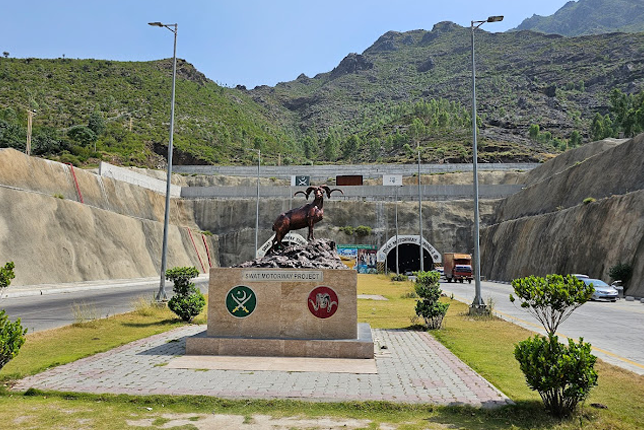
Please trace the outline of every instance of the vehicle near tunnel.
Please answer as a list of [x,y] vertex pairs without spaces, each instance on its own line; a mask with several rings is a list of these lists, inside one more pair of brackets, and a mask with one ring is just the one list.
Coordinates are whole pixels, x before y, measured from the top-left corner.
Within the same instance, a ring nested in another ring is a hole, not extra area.
[[443,256],[443,265],[444,275],[447,281],[447,282],[458,281],[462,283],[466,280],[471,284],[473,277],[473,273],[471,259],[471,255],[462,253],[445,253]]

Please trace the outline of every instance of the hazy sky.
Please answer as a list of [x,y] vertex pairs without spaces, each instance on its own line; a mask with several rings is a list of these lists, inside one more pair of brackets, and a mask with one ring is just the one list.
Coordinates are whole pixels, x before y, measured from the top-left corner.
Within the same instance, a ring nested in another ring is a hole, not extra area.
[[264,84],[272,86],[281,81],[291,81],[303,72],[310,77],[331,70],[350,52],[361,53],[387,31],[431,30],[434,24],[441,21],[451,21],[463,26],[469,26],[471,20],[482,20],[491,15],[505,15],[504,22],[484,24],[483,30],[501,32],[515,27],[534,14],[546,16],[555,13],[568,0],[544,0],[536,1],[514,0],[325,0],[321,1],[291,0],[186,0],[182,1],[154,0],[118,0],[104,1],[82,0],[30,0],[26,2],[0,0],[0,52],[9,52],[11,57],[22,58],[89,58],[125,61],[145,61],[172,57],[172,33],[166,29],[147,26],[148,22],[178,23],[177,56],[193,64],[210,79],[227,86],[242,84],[250,88]]

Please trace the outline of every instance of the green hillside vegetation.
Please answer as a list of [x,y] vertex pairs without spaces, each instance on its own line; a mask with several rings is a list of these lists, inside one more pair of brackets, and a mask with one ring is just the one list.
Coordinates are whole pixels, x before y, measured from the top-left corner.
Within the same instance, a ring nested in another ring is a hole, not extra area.
[[[3,58],[0,64],[0,146],[12,146],[24,151],[26,139],[27,108],[35,110],[32,144],[32,154],[54,156],[63,161],[78,164],[99,158],[125,165],[154,166],[166,155],[169,134],[171,78],[172,67],[171,60],[151,62],[119,62],[100,60],[80,60],[60,59],[52,60]],[[285,159],[299,160],[301,156],[294,136],[287,134],[289,128],[281,125],[284,118],[272,119],[270,114],[242,92],[219,86],[206,78],[191,65],[179,59],[177,69],[174,147],[177,163],[229,163],[252,158],[252,153],[244,152],[242,148],[258,148],[270,153],[282,153]]]
[[535,15],[523,21],[516,29],[521,30],[530,30],[545,33],[573,36],[597,34],[616,32],[644,32],[644,3],[640,0],[580,0],[576,1],[570,1],[555,13],[547,17]]
[[[252,89],[220,87],[181,59],[178,63],[174,164],[250,164],[257,160],[249,148],[261,149],[264,164],[414,162],[420,149],[423,162],[448,163],[471,162],[471,60],[470,29],[442,21],[430,31],[387,32],[361,54],[348,54],[334,70],[310,78],[301,74],[296,80]],[[479,155],[481,162],[539,161],[565,150],[602,137],[630,136],[643,128],[644,114],[639,114],[644,86],[644,34],[615,33],[571,38],[528,31],[497,33],[476,30]],[[170,109],[171,61],[133,62],[58,59],[52,60],[0,58],[0,147],[25,148],[28,109],[34,110],[32,154],[81,165],[93,165],[101,159],[117,164],[162,167],[167,151]]]

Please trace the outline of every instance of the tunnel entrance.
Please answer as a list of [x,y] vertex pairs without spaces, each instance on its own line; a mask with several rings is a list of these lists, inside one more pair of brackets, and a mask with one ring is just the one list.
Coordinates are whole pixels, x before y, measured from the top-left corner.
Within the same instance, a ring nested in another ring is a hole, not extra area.
[[[404,274],[408,272],[420,271],[420,247],[416,244],[407,243],[405,244],[399,244],[398,248],[399,256],[398,260],[399,266],[399,273]],[[387,270],[391,273],[396,273],[396,248],[394,247],[387,255],[386,262]],[[423,265],[426,272],[434,268],[434,260],[428,251],[424,249],[423,256]]]

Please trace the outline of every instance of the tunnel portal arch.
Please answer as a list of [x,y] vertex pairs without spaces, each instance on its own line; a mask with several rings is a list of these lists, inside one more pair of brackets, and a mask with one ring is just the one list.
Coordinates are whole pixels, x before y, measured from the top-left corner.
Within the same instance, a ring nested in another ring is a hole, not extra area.
[[[401,273],[420,270],[420,240],[419,235],[398,235],[399,269]],[[392,236],[378,251],[377,256],[377,261],[389,269],[389,271],[396,272],[396,236]],[[436,264],[442,264],[442,259],[441,255],[436,248],[423,238],[423,263],[425,270],[432,270]]]

